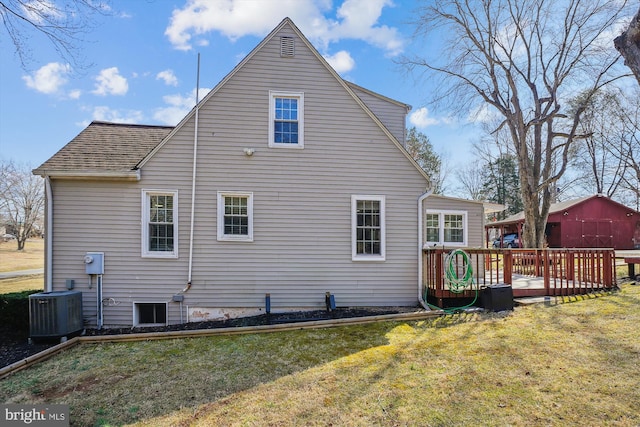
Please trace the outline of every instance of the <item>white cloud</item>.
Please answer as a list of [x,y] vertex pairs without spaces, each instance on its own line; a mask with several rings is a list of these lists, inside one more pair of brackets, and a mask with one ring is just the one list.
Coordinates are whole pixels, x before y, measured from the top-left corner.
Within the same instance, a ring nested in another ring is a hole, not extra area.
[[439,123],[439,120],[429,116],[429,112],[426,107],[422,107],[410,114],[409,119],[410,123],[416,127],[422,129],[432,125],[435,125]]
[[337,15],[343,20],[334,29],[327,34],[328,37],[361,39],[375,46],[385,50],[389,55],[394,56],[400,54],[403,48],[403,41],[396,28],[389,27],[385,25],[379,26],[375,26],[382,13],[382,9],[386,6],[393,6],[392,0],[345,0],[338,10]]
[[52,62],[43,66],[32,74],[31,76],[24,76],[22,77],[28,87],[45,94],[53,94],[58,93],[61,89],[68,81],[67,76],[71,72],[71,68],[69,64],[64,64],[56,62]]
[[93,120],[121,123],[141,123],[144,117],[142,112],[137,110],[127,110],[121,111],[112,109],[106,106],[98,106],[93,108],[92,117]]
[[324,57],[336,72],[341,73],[345,73],[351,71],[355,65],[355,61],[347,51],[342,50],[333,55],[324,55]]
[[156,77],[157,80],[163,80],[166,85],[177,86],[178,84],[178,80],[174,73],[172,69],[169,69],[162,71],[157,74]]
[[[156,121],[164,124],[173,126],[183,119],[195,105],[196,101],[195,93],[195,89],[185,95],[176,94],[164,96],[163,99],[168,106],[157,109],[153,116]],[[211,90],[208,88],[200,88],[199,93],[199,98],[200,100]]]
[[404,42],[396,28],[377,24],[384,8],[393,6],[392,0],[345,0],[336,12],[336,19],[328,18],[324,15],[332,9],[332,2],[328,0],[321,1],[307,0],[266,0],[260,1],[226,0],[213,1],[209,0],[189,0],[184,8],[174,10],[165,34],[176,49],[190,50],[194,43],[198,44],[204,42],[208,33],[216,31],[232,40],[248,35],[262,37],[283,19],[283,10],[320,49],[326,50],[331,42],[346,39],[362,40],[386,51],[388,55],[394,56],[402,52]]
[[78,89],[74,89],[68,93],[68,97],[71,99],[72,99],[76,100],[80,98],[82,92]]
[[110,95],[125,95],[128,91],[128,83],[126,78],[120,75],[117,67],[113,67],[101,70],[100,74],[96,78],[96,88],[92,93],[103,96]]

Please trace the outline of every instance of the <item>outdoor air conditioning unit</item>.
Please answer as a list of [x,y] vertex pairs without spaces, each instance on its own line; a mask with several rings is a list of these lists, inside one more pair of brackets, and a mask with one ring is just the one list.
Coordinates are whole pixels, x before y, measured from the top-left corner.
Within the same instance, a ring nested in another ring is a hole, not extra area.
[[83,327],[82,292],[76,291],[55,291],[53,292],[45,292],[33,294],[29,296],[30,334],[31,339],[60,338],[82,331]]

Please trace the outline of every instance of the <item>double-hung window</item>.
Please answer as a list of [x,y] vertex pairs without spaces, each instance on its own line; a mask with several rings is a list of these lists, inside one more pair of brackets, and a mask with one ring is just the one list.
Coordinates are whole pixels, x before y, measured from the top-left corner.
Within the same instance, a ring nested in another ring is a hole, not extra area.
[[177,207],[177,191],[161,191],[143,190],[142,195],[143,216],[142,235],[142,257],[178,258]]
[[217,239],[220,241],[253,241],[253,194],[248,192],[218,192],[217,199]]
[[385,200],[384,196],[352,196],[352,260],[357,261],[384,261],[386,256],[385,249]]
[[467,246],[467,213],[464,211],[439,211],[427,210],[425,214],[425,244],[428,246],[438,245],[459,246]]
[[304,94],[301,92],[285,92],[269,91],[270,103],[269,116],[269,147],[300,148],[304,148]]

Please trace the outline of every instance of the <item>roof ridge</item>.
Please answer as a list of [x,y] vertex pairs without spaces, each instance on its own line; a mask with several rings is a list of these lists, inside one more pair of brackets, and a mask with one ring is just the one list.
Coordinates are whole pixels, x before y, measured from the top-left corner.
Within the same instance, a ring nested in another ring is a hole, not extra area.
[[144,127],[163,128],[172,129],[176,126],[162,125],[145,124],[133,123],[123,123],[95,120],[90,123],[90,125],[98,124],[97,125],[119,126],[123,127],[127,126],[128,127]]

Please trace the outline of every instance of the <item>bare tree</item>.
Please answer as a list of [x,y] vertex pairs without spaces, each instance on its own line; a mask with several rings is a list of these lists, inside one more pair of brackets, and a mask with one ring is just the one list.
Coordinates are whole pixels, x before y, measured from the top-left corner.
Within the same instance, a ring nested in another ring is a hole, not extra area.
[[[629,154],[627,136],[628,125],[626,121],[628,116],[623,105],[624,96],[616,92],[603,90],[595,94],[587,105],[582,115],[579,127],[581,133],[586,137],[577,143],[575,159],[573,163],[576,169],[581,172],[579,175],[581,186],[591,193],[603,194],[610,198],[614,197],[624,180],[626,174]],[[571,101],[577,105],[583,105],[580,95],[577,100]]]
[[626,101],[625,106],[621,111],[620,121],[624,127],[620,137],[622,144],[609,147],[613,152],[614,157],[625,160],[626,172],[623,176],[623,186],[635,201],[635,207],[637,211],[640,206],[640,87],[629,91],[624,97]]
[[[623,75],[616,67],[620,57],[603,36],[629,11],[626,2],[615,0],[484,0],[480,1],[454,0],[435,0],[421,10],[417,34],[427,36],[435,32],[447,42],[445,49],[437,55],[406,58],[404,62],[411,70],[421,70],[441,79],[436,85],[435,102],[453,108],[461,115],[484,108],[503,119],[496,130],[505,129],[509,132],[511,145],[516,155],[525,217],[524,242],[527,247],[542,247],[546,223],[555,185],[567,169],[571,145],[581,137],[578,126],[586,104],[597,90]],[[566,101],[581,92],[585,94],[584,104],[570,112]]]
[[614,44],[617,49],[625,59],[625,64],[631,69],[640,85],[640,8],[635,16],[631,21],[628,28],[618,37],[614,39]]
[[63,1],[41,0],[0,0],[0,16],[5,30],[13,44],[17,55],[24,69],[31,60],[31,46],[28,40],[34,35],[46,37],[59,55],[67,62],[73,64],[75,69],[82,68],[83,61],[78,45],[82,40],[83,35],[88,33],[93,27],[93,17],[96,13],[105,14],[110,10],[107,1],[91,0],[67,0]]
[[483,170],[481,166],[478,162],[473,162],[455,170],[455,176],[459,184],[458,190],[466,196],[471,198],[473,200],[485,200],[486,196],[484,192],[483,177]]
[[36,224],[42,221],[44,205],[44,182],[42,178],[31,174],[31,168],[18,166],[14,162],[1,160],[0,165],[0,218],[4,218],[5,226],[15,234],[19,251],[23,250],[27,239],[34,234]]

